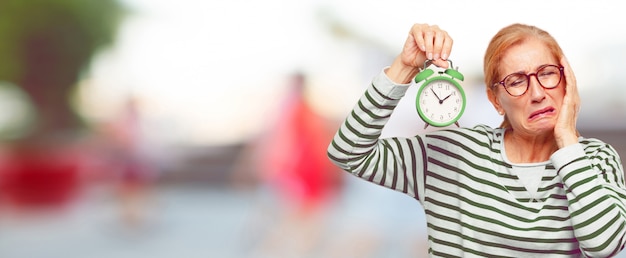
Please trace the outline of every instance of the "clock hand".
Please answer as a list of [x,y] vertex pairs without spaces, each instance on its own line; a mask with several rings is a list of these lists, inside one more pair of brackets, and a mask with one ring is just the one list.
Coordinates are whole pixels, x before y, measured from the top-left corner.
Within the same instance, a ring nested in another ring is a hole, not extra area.
[[439,100],[439,104],[442,104],[443,101],[437,94],[432,87],[431,90],[437,98]]
[[452,94],[449,95],[443,99],[441,101],[440,99],[440,104],[444,102],[443,101],[447,100]]

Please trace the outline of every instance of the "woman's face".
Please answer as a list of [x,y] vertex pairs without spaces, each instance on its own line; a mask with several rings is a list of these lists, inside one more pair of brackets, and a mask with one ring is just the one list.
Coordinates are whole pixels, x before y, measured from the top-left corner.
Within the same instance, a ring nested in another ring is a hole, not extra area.
[[[536,76],[531,76],[528,85],[528,89],[523,95],[515,97],[508,94],[502,85],[498,84],[494,96],[489,97],[499,113],[504,112],[507,116],[512,127],[516,133],[522,133],[530,135],[552,132],[555,126],[562,104],[565,92],[565,81],[563,78],[557,87],[552,89],[545,89],[538,82]],[[545,64],[560,65],[546,46],[541,41],[534,39],[530,39],[523,43],[515,46],[506,51],[499,66],[499,72],[502,76],[501,80],[506,76],[513,73],[536,73],[538,68]]]

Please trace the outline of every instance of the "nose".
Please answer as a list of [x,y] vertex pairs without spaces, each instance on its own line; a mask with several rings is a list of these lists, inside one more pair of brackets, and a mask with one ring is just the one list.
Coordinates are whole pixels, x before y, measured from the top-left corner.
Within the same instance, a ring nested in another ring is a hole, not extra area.
[[529,79],[528,84],[529,89],[528,90],[530,94],[532,102],[541,102],[544,98],[545,100],[545,90],[541,84],[540,84],[536,75],[537,74],[531,74]]

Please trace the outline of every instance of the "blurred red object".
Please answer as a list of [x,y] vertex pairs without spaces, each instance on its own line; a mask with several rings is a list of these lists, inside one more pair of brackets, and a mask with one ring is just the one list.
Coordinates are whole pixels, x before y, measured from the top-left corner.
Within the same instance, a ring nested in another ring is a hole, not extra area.
[[0,175],[0,193],[7,202],[11,205],[21,208],[54,207],[61,207],[68,203],[75,197],[78,192],[80,184],[79,170],[80,156],[74,151],[59,149],[39,149],[21,150],[12,151],[5,160],[3,171]]
[[303,211],[308,212],[332,200],[341,189],[343,182],[343,174],[332,165],[326,154],[326,149],[334,134],[332,130],[335,128],[328,119],[317,112],[305,97],[306,89],[305,77],[301,74],[295,74],[291,79],[290,92],[280,110],[277,123],[268,129],[267,134],[263,136],[263,144],[260,155],[262,176],[264,180],[277,190],[278,194],[288,202],[300,207]]

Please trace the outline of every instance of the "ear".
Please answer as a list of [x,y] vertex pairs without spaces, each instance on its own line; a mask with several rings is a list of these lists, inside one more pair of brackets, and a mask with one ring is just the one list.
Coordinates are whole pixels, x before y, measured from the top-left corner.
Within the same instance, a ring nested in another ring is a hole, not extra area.
[[497,112],[502,115],[504,114],[504,110],[501,105],[496,95],[495,88],[491,87],[487,87],[486,91],[488,99],[492,104]]

